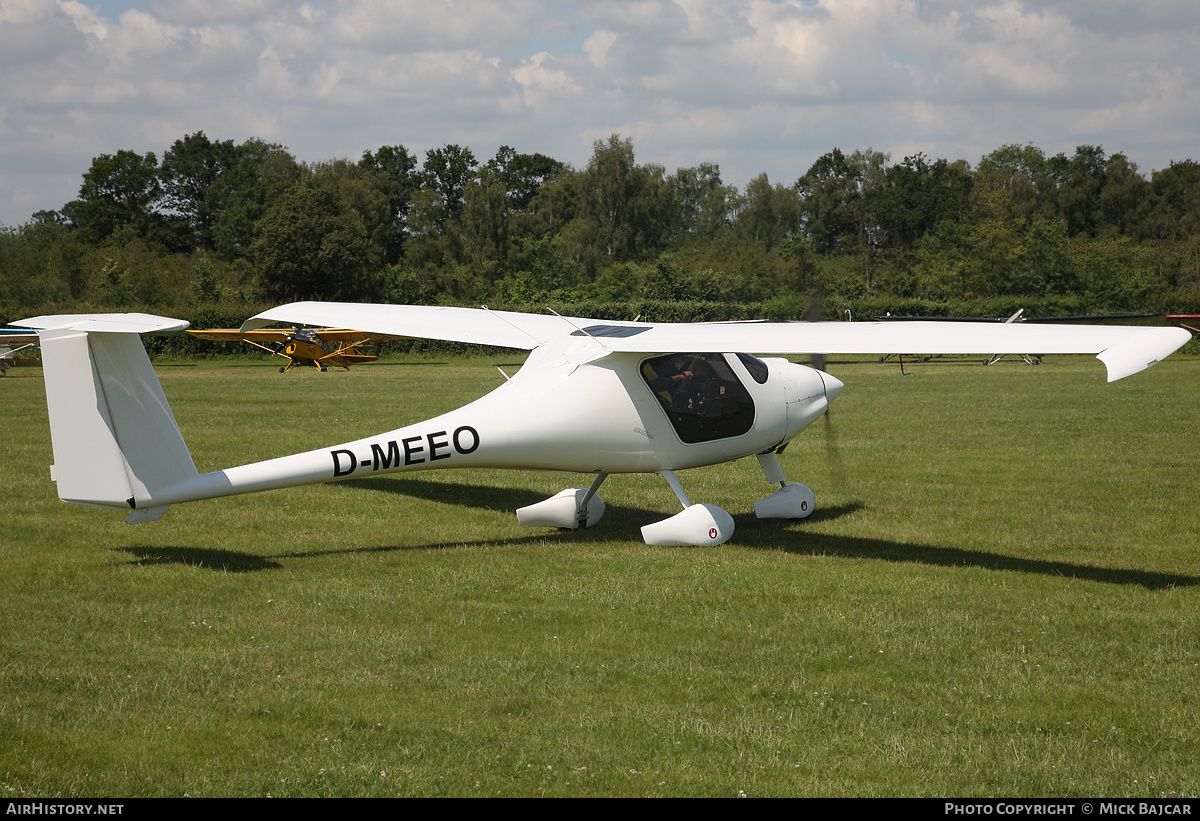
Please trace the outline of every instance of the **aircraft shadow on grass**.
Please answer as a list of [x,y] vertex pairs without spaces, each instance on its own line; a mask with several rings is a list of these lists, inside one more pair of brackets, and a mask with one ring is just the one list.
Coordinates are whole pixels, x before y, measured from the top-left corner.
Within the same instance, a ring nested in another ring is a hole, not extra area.
[[808,534],[797,528],[788,531],[795,540],[785,546],[773,545],[772,548],[800,555],[828,556],[952,567],[968,567],[1069,578],[1109,584],[1135,585],[1154,590],[1200,586],[1200,577],[1132,569],[1110,568],[1067,562],[1022,558],[984,551],[823,534]]
[[[817,509],[807,520],[787,527],[785,544],[777,525],[765,524],[749,513],[735,516],[736,525],[750,549],[780,550],[797,555],[827,556],[951,567],[966,567],[1062,577],[1109,584],[1135,585],[1154,590],[1200,586],[1200,577],[1132,569],[1106,568],[1076,563],[1022,558],[984,551],[805,532],[806,524],[839,519],[865,507],[853,500],[847,504]],[[359,553],[449,549],[469,545],[499,547],[545,542],[547,532],[518,537],[460,540],[413,545],[386,545],[322,549],[263,555],[209,548],[138,545],[119,549],[136,557],[135,563],[140,565],[179,564],[232,573],[256,572],[283,568],[287,560]],[[542,498],[538,490],[390,477],[386,480],[347,480],[333,486],[389,493],[459,506],[466,504],[482,509],[508,511]],[[608,505],[603,527],[561,533],[561,538],[573,542],[639,541],[640,523],[661,515],[660,511]]]
[[268,555],[258,555],[244,552],[207,548],[139,545],[113,549],[137,557],[131,564],[142,565],[183,565],[230,573],[245,573],[283,569],[287,560],[316,558],[324,556],[449,549],[467,546],[490,546],[500,547],[545,542],[545,534],[508,538],[469,540],[458,540],[418,545],[389,545],[320,549]]
[[137,557],[130,563],[143,566],[164,565],[181,565],[232,573],[242,573],[281,569],[285,566],[274,558],[237,551],[207,548],[164,546],[135,545],[113,549]]
[[[527,488],[427,480],[416,478],[390,476],[367,479],[342,481],[332,486],[392,494],[460,507],[469,507],[512,514],[514,510],[540,501],[546,496],[538,490]],[[662,516],[661,512],[617,505],[606,502],[604,525],[576,532],[582,541],[641,540],[639,520],[643,523]]]

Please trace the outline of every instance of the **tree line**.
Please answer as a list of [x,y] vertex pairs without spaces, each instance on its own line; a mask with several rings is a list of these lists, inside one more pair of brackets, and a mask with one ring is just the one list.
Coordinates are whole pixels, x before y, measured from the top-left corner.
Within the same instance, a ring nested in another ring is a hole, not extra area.
[[1139,311],[1200,312],[1200,163],[1184,159],[1146,176],[1123,154],[1088,145],[1052,157],[1033,145],[1005,145],[971,164],[914,154],[897,161],[873,149],[826,152],[795,182],[773,182],[762,172],[743,188],[726,184],[716,163],[677,169],[637,162],[632,140],[614,135],[597,143],[583,168],[506,146],[484,162],[463,146],[449,144],[418,157],[400,144],[365,151],[357,161],[298,162],[285,147],[260,140],[214,141],[199,131],[178,140],[161,155],[124,150],[96,157],[83,177],[77,199],[15,228],[0,228],[0,320],[49,311],[138,309],[189,317],[217,305],[234,318],[264,303],[308,299],[429,304],[588,305],[593,315],[650,311],[657,318],[833,318],[877,312],[994,314],[1025,306],[1027,314]]

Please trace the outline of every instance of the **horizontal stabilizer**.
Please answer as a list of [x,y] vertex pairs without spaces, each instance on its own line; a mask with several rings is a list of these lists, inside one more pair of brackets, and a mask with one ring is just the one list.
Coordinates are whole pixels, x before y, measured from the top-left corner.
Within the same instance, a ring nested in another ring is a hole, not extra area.
[[185,329],[190,324],[185,320],[177,319],[142,313],[108,313],[106,314],[83,314],[49,315],[30,318],[14,322],[16,326],[32,328],[40,330],[73,330],[89,332],[150,334],[169,333]]

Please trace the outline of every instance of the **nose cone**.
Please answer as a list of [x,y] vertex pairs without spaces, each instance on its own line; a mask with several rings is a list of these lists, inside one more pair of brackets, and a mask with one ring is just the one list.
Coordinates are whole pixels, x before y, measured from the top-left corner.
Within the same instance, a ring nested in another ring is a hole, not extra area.
[[841,381],[829,374],[822,371],[818,371],[824,383],[827,402],[831,402],[841,393],[845,386]]

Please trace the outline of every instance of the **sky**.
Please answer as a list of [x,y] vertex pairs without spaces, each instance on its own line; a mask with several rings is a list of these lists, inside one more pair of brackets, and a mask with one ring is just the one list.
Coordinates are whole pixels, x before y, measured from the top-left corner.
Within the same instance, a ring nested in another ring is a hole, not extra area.
[[502,145],[584,167],[596,142],[615,134],[632,139],[638,163],[661,163],[669,172],[706,162],[719,164],[724,182],[741,187],[763,172],[775,183],[791,184],[828,150],[875,149],[897,162],[912,154],[976,163],[1003,144],[1035,145],[1051,155],[1088,144],[1126,155],[1145,175],[1184,159],[1200,160],[1200,4],[1193,0],[429,0],[0,0],[0,223],[13,228],[75,199],[93,157],[126,149],[161,156],[176,140],[201,130],[213,140],[258,138],[285,146],[302,162],[358,158],[365,151],[399,143],[418,155],[447,144],[466,146],[483,162]]

